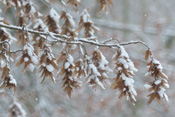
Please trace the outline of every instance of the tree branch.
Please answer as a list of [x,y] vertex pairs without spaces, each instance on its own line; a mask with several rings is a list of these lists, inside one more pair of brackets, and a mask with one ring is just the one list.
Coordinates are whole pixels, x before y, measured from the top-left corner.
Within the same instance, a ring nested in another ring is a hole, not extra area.
[[[135,41],[125,42],[118,44],[106,44],[104,43],[105,41],[102,43],[96,42],[92,40],[97,39],[93,37],[91,38],[81,38],[75,37],[75,38],[70,36],[58,34],[51,32],[42,32],[35,30],[27,28],[26,29],[23,27],[16,26],[12,25],[7,25],[1,22],[0,23],[0,27],[2,27],[15,30],[23,31],[27,31],[27,32],[40,35],[41,37],[49,41],[56,42],[71,44],[81,44],[82,46],[82,43],[86,43],[97,46],[104,47],[108,47],[110,48],[117,47],[117,48],[121,46],[121,45],[123,46],[133,44],[137,44],[139,43],[143,45],[150,50],[150,47],[143,42],[141,41]],[[51,40],[47,39],[47,36],[49,36],[53,39],[55,40]],[[74,38],[74,41],[69,41],[69,39],[72,39],[70,38]],[[107,42],[109,40],[108,38]],[[63,38],[61,39],[58,38]],[[64,39],[66,40],[63,40]]]

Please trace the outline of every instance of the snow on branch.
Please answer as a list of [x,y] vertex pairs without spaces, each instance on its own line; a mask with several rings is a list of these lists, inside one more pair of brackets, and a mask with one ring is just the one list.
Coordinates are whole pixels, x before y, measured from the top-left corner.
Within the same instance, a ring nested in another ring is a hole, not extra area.
[[[93,41],[92,40],[96,39],[93,37],[85,38],[81,38],[75,37],[74,40],[76,41],[67,42],[64,40],[61,39],[65,39],[67,40],[73,37],[65,35],[63,35],[50,32],[44,32],[31,29],[27,28],[26,31],[30,33],[36,34],[43,35],[42,37],[49,41],[52,41],[57,42],[57,41],[62,43],[75,44],[87,43],[93,45],[103,47],[109,47],[111,48],[116,47],[120,47],[120,45],[124,46],[134,44],[141,44],[145,46],[146,48],[150,49],[149,46],[144,43],[145,42],[139,41],[134,41],[126,42],[118,44],[105,44]],[[23,31],[24,29],[23,27],[11,25],[3,24],[5,23],[0,22],[0,26],[6,28],[16,30]],[[45,37],[48,36],[49,36],[55,40],[49,40]]]

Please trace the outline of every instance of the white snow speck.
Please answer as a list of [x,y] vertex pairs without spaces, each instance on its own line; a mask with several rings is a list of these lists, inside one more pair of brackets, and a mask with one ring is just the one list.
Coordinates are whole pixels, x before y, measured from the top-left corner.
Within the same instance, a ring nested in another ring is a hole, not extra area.
[[32,62],[36,65],[37,63],[38,65],[38,60],[35,54],[32,56],[31,57]]
[[68,53],[68,57],[67,60],[70,64],[74,66],[73,60],[74,60],[72,56],[69,54]]
[[163,68],[158,60],[154,59],[153,58],[153,62],[152,60],[153,64],[157,64],[158,66],[157,67],[161,72]]
[[71,63],[67,62],[64,64],[64,68],[67,69],[69,68],[70,64]]
[[166,74],[162,73],[165,77],[167,80],[168,78],[168,76]]
[[24,59],[25,62],[28,62],[29,60],[28,56],[27,58],[26,56]]
[[164,92],[165,94],[166,89],[162,87],[160,87],[160,91],[159,89],[158,94],[161,95],[159,96],[163,98]]
[[6,65],[6,62],[3,60],[0,61],[0,65],[3,69]]
[[32,45],[28,43],[24,46],[24,48],[22,49],[27,50],[28,55],[31,57],[33,54],[34,49]]
[[99,51],[101,56],[101,62],[100,60],[99,67],[103,70],[108,70],[107,67],[106,67],[109,62],[108,62],[103,54]]
[[10,79],[9,83],[14,84],[16,86],[17,86],[17,82],[16,81],[11,74],[9,75]]
[[[131,95],[132,99],[135,101],[137,101],[134,95]],[[133,105],[135,105],[134,102]]]
[[130,87],[133,86],[134,80],[130,78],[126,78],[125,81],[125,85]]
[[94,64],[89,64],[89,66],[92,70],[95,75],[100,76],[102,75],[98,72],[98,71],[96,67],[95,68]]
[[108,77],[107,73],[103,72],[102,75],[103,77],[108,78]]
[[82,54],[83,55],[84,55],[84,51],[82,47],[83,46],[80,46],[80,50]]
[[54,21],[58,24],[59,23],[59,19],[60,17],[57,13],[53,8],[51,8],[50,13],[50,17],[54,19]]
[[161,83],[161,79],[159,79],[155,81],[155,82],[153,83],[157,85]]
[[33,72],[35,67],[31,62],[28,67],[30,70],[31,71]]
[[38,28],[38,26],[41,26],[42,29],[46,29],[46,25],[44,23],[41,19],[36,19],[34,24],[33,28]]
[[169,84],[165,83],[164,84],[166,88],[169,88]]
[[79,67],[76,67],[76,71],[79,71],[80,70]]
[[101,83],[97,77],[96,76],[95,81],[102,89],[106,89],[105,88],[102,83]]
[[54,67],[50,64],[48,65],[46,65],[46,67],[49,72],[53,72],[54,71]]
[[73,81],[73,78],[72,77],[68,77],[69,79]]
[[126,91],[126,88],[123,88],[123,91]]
[[81,15],[83,18],[83,22],[88,22],[88,21],[90,17],[90,16],[86,9],[84,9]]
[[129,58],[129,57],[123,46],[120,46],[121,56],[123,56],[127,58]]
[[143,86],[147,89],[153,88],[152,87],[152,86],[148,84],[146,84]]
[[169,102],[169,101],[168,97],[166,93],[163,94],[165,95],[163,95],[166,101]]

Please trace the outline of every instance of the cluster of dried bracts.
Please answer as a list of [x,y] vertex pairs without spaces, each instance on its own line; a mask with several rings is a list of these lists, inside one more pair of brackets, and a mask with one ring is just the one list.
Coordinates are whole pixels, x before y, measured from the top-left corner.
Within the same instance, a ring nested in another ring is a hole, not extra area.
[[[94,24],[87,10],[85,9],[79,14],[80,18],[79,23],[77,26],[72,15],[66,11],[63,11],[59,14],[55,8],[51,8],[47,15],[43,15],[38,11],[33,3],[29,0],[2,0],[5,5],[5,11],[8,8],[15,8],[16,14],[15,14],[18,19],[18,23],[16,27],[8,24],[5,19],[0,17],[0,24],[6,25],[6,28],[12,27],[18,30],[16,35],[19,47],[21,47],[19,51],[14,52],[10,50],[10,46],[16,39],[11,36],[5,28],[0,28],[0,68],[2,72],[1,78],[3,79],[0,89],[5,88],[12,88],[16,91],[17,84],[10,71],[10,65],[15,57],[10,54],[18,54],[19,59],[15,66],[24,65],[23,71],[24,73],[29,69],[32,71],[37,68],[40,74],[41,82],[42,83],[49,78],[55,83],[57,83],[57,79],[61,79],[63,84],[62,85],[70,98],[73,90],[77,88],[80,88],[86,84],[89,84],[93,88],[99,87],[105,90],[105,82],[110,80],[109,75],[110,72],[114,72],[116,75],[110,87],[119,91],[119,98],[127,97],[131,102],[135,103],[137,93],[134,87],[134,74],[137,70],[121,43],[115,45],[116,52],[113,57],[115,65],[113,69],[108,68],[109,63],[103,53],[102,48],[103,46],[112,48],[112,46],[104,43],[100,43],[95,34],[99,30]],[[153,58],[150,48],[146,46],[148,49],[145,55],[145,60],[151,60],[148,64],[148,73],[146,75],[155,79],[144,86],[150,91],[148,103],[151,103],[153,99],[156,99],[160,104],[163,97],[168,102],[168,97],[165,92],[167,87],[169,89],[168,78],[162,71],[162,66],[157,60]],[[112,0],[97,0],[100,6],[99,10],[102,11],[106,10],[109,6],[113,5]],[[80,0],[68,0],[66,3],[61,0],[61,4],[70,4],[76,7],[80,4]],[[61,51],[58,58],[55,56],[59,53],[53,53],[52,49],[60,46],[64,47],[58,51]],[[10,112],[14,115],[13,110],[19,111],[18,114],[21,115],[18,105],[14,104],[11,108]],[[91,53],[87,52],[87,43],[95,46]],[[84,38],[78,38],[83,35]],[[28,30],[29,28],[34,30]],[[77,60],[77,55],[79,56]]]
[[18,102],[14,101],[10,106],[9,112],[10,110],[10,115],[8,116],[13,117],[25,117],[26,116],[26,112],[25,111],[22,107]]
[[10,68],[6,65],[3,69],[1,77],[3,80],[2,84],[0,85],[0,89],[4,88],[5,87],[10,89],[11,88],[15,89],[14,90],[14,92],[16,92],[17,82],[16,81],[10,73]]
[[115,65],[114,71],[116,72],[116,78],[114,80],[113,84],[111,86],[112,89],[119,89],[120,92],[119,97],[120,98],[122,98],[124,96],[128,96],[130,98],[131,102],[132,102],[136,101],[135,97],[137,94],[134,88],[134,79],[133,81],[134,72],[138,71],[137,70],[134,66],[133,62],[130,59],[128,55],[123,47],[124,46],[120,46],[120,48],[118,49],[116,54],[114,55]]
[[4,87],[9,89],[13,88],[14,90],[15,92],[16,90],[17,84],[16,80],[15,80],[10,72],[11,70],[9,64],[10,64],[9,62],[13,60],[10,55],[9,49],[10,43],[11,43],[16,40],[16,39],[11,36],[4,28],[0,28],[0,45],[1,43],[0,50],[0,69],[2,72],[1,77],[3,80],[1,84],[0,85],[0,89],[4,88]]
[[[146,76],[153,77],[154,79],[153,81],[148,83],[149,84],[145,84],[145,88],[148,89],[149,93],[150,92],[152,93],[147,96],[149,97],[148,104],[150,104],[155,98],[160,105],[161,103],[161,98],[164,98],[168,103],[168,97],[166,93],[165,92],[168,87],[169,89],[168,78],[162,71],[162,67],[159,61],[153,58],[151,58],[151,61],[147,64],[148,72],[147,71]],[[145,56],[146,61],[150,55],[151,56],[152,55],[150,51],[151,50],[147,50]]]
[[107,11],[107,7],[108,9],[109,7],[114,5],[113,4],[112,0],[96,0],[99,2],[100,6],[99,10],[102,11]]

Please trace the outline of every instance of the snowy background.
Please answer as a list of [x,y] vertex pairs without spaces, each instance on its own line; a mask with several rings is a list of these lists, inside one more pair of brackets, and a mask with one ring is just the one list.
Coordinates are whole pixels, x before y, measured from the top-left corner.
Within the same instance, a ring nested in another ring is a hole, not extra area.
[[[15,67],[17,60],[12,63],[12,73],[17,82],[17,91],[13,98],[21,104],[29,117],[108,117],[124,117],[128,116],[133,117],[166,117],[164,116],[172,117],[175,113],[175,102],[174,98],[175,94],[175,81],[174,77],[175,61],[175,31],[175,13],[174,15],[175,7],[175,0],[169,0],[113,0],[114,6],[109,9],[108,13],[102,12],[98,12],[98,4],[93,0],[81,0],[81,5],[77,7],[80,14],[84,8],[87,8],[95,25],[100,28],[100,32],[95,33],[100,42],[111,37],[116,38],[121,42],[136,40],[141,40],[148,44],[152,50],[154,57],[160,61],[163,67],[163,70],[169,78],[170,87],[167,91],[167,95],[169,96],[169,104],[162,100],[163,104],[159,105],[155,100],[149,105],[147,105],[148,97],[147,98],[148,93],[143,84],[150,80],[144,77],[147,70],[146,67],[146,62],[144,59],[146,48],[139,44],[126,46],[124,47],[138,70],[134,77],[135,83],[135,88],[137,93],[135,106],[124,98],[123,100],[118,100],[118,91],[110,89],[110,84],[105,85],[106,89],[104,91],[100,88],[93,89],[87,85],[82,88],[73,91],[71,98],[65,93],[62,87],[62,83],[60,78],[56,77],[57,84],[55,84],[47,78],[43,84],[40,84],[41,80],[38,74],[38,67],[32,72],[28,69],[24,75],[22,72],[23,66]],[[13,91],[4,92],[4,90],[0,90],[0,116],[5,117],[9,115],[9,107],[12,103]],[[46,15],[49,13],[49,6],[42,0],[32,0],[36,6],[37,10]],[[0,12],[1,16],[6,17],[6,20],[12,24],[16,24],[18,20],[10,15],[14,13],[14,9],[8,9],[6,13]],[[113,68],[112,57],[115,51],[107,48],[103,48],[102,51],[110,63],[110,67]],[[50,0],[51,5],[60,15],[62,10],[65,10],[57,0]],[[74,18],[76,24],[79,20],[79,17],[69,4],[66,9]],[[61,50],[60,48],[53,48],[54,55],[58,57]],[[0,5],[0,9],[3,10],[4,6],[1,2]],[[110,76],[111,81],[115,77],[112,73]],[[90,53],[91,48],[95,46],[89,46],[88,52]],[[14,45],[13,49],[20,48],[15,46]]]

